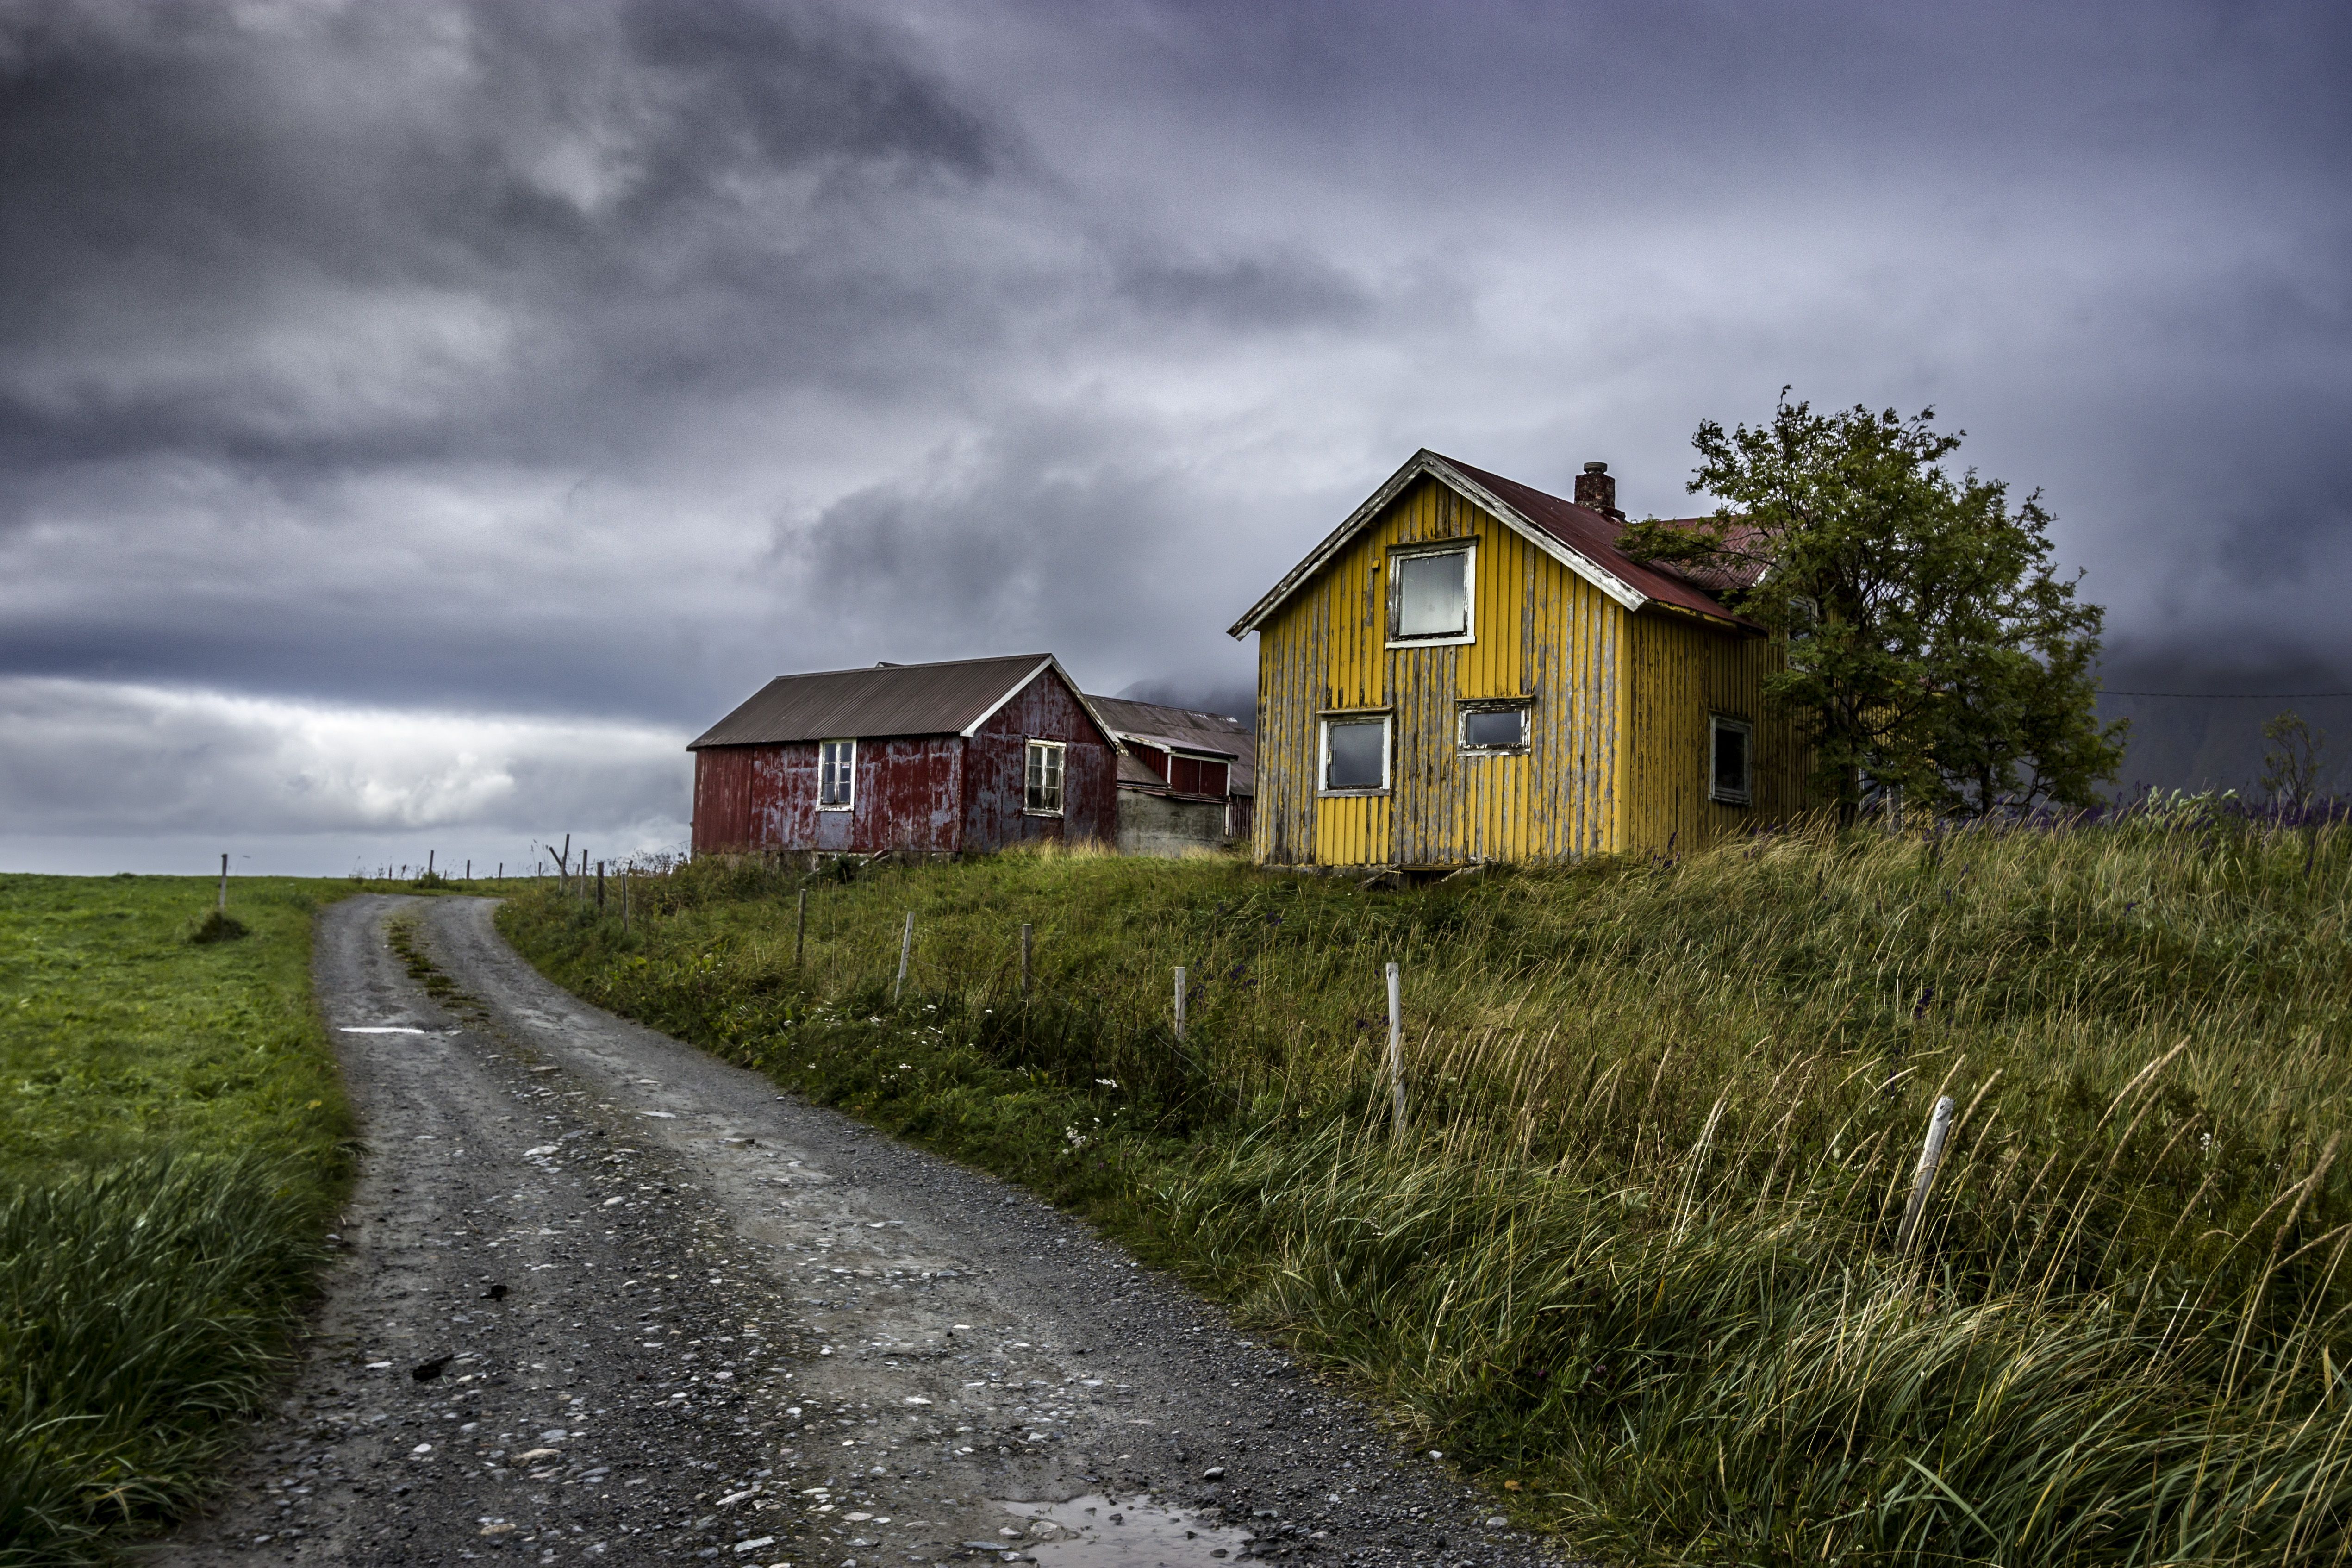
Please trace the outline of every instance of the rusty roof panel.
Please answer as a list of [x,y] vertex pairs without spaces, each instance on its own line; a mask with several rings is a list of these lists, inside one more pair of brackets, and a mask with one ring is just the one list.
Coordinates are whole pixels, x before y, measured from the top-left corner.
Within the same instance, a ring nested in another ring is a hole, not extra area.
[[1213,743],[1205,737],[1196,733],[1174,735],[1119,728],[1116,731],[1123,741],[1132,741],[1165,751],[1216,760],[1237,760],[1243,753],[1231,736],[1217,737],[1223,743]]
[[1525,518],[1649,598],[1712,618],[1759,630],[1758,624],[1726,608],[1707,589],[1726,590],[1745,584],[1720,572],[1679,571],[1637,562],[1616,547],[1627,525],[1615,518],[1448,458],[1443,459],[1520,512]]
[[[1254,794],[1255,733],[1249,723],[1231,716],[1126,700],[1093,697],[1087,700],[1115,733],[1148,746],[1231,759],[1228,790],[1236,794]],[[1122,779],[1130,776],[1122,769]]]
[[725,745],[784,743],[825,740],[961,733],[992,711],[1053,660],[1048,654],[1028,654],[920,665],[894,665],[778,677],[688,745],[689,750]]

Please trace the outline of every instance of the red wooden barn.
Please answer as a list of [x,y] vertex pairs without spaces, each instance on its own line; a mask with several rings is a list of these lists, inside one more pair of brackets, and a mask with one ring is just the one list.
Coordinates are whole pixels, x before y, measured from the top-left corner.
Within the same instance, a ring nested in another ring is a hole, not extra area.
[[1034,654],[921,665],[891,665],[777,678],[689,745],[696,760],[692,845],[695,854],[751,850],[980,853],[1044,839],[1113,841],[1118,750],[1108,729],[1052,655]]

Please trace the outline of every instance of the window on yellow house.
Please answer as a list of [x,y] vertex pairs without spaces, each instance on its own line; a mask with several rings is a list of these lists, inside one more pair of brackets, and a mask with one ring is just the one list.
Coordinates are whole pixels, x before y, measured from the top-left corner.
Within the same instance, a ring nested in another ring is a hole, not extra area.
[[1328,793],[1381,792],[1388,787],[1389,762],[1389,726],[1387,714],[1325,719],[1322,728],[1322,791]]
[[1726,804],[1748,805],[1752,798],[1752,733],[1750,725],[1743,721],[1717,716],[1710,720],[1711,751],[1711,799]]
[[1460,747],[1465,752],[1518,752],[1528,749],[1529,711],[1527,703],[1483,702],[1464,708],[1460,716]]
[[1471,595],[1474,574],[1473,551],[1459,544],[1443,549],[1400,552],[1390,558],[1390,642],[1469,642],[1472,637]]

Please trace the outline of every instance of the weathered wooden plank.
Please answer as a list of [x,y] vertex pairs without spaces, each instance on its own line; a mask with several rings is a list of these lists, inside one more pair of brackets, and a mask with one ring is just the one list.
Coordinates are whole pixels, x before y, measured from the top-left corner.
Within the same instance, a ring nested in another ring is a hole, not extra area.
[[[1255,851],[1266,863],[1448,865],[1477,859],[1560,862],[1600,852],[1689,847],[1750,822],[1792,813],[1801,801],[1802,759],[1791,738],[1760,711],[1766,645],[1650,612],[1632,613],[1451,489],[1425,479],[1409,487],[1260,630],[1260,765]],[[1472,639],[1459,645],[1387,647],[1390,547],[1457,538],[1475,540]],[[1320,716],[1328,710],[1385,707],[1391,710],[1391,788],[1385,795],[1320,797]],[[1749,810],[1713,803],[1708,795],[1707,716],[1726,712],[1756,723],[1756,803]],[[1464,754],[1458,744],[1460,702],[1517,695],[1533,699],[1525,755]]]

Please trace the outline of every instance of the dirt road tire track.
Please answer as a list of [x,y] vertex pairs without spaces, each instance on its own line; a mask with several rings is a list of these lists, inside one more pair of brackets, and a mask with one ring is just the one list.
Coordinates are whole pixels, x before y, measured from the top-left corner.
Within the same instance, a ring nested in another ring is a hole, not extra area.
[[[334,904],[320,919],[315,978],[367,1144],[336,1268],[296,1386],[220,1510],[161,1546],[167,1563],[789,1563],[803,1567],[1032,1557],[1040,1563],[1549,1563],[1544,1545],[1491,1522],[1492,1501],[1384,1436],[1371,1414],[1233,1329],[1216,1310],[1026,1194],[776,1092],[769,1081],[580,1002],[541,978],[495,933],[488,900],[367,897]],[[1195,1532],[1150,1550],[1088,1514],[1089,1544],[1015,1517],[1004,1500],[1056,1500],[1156,1498]]]

